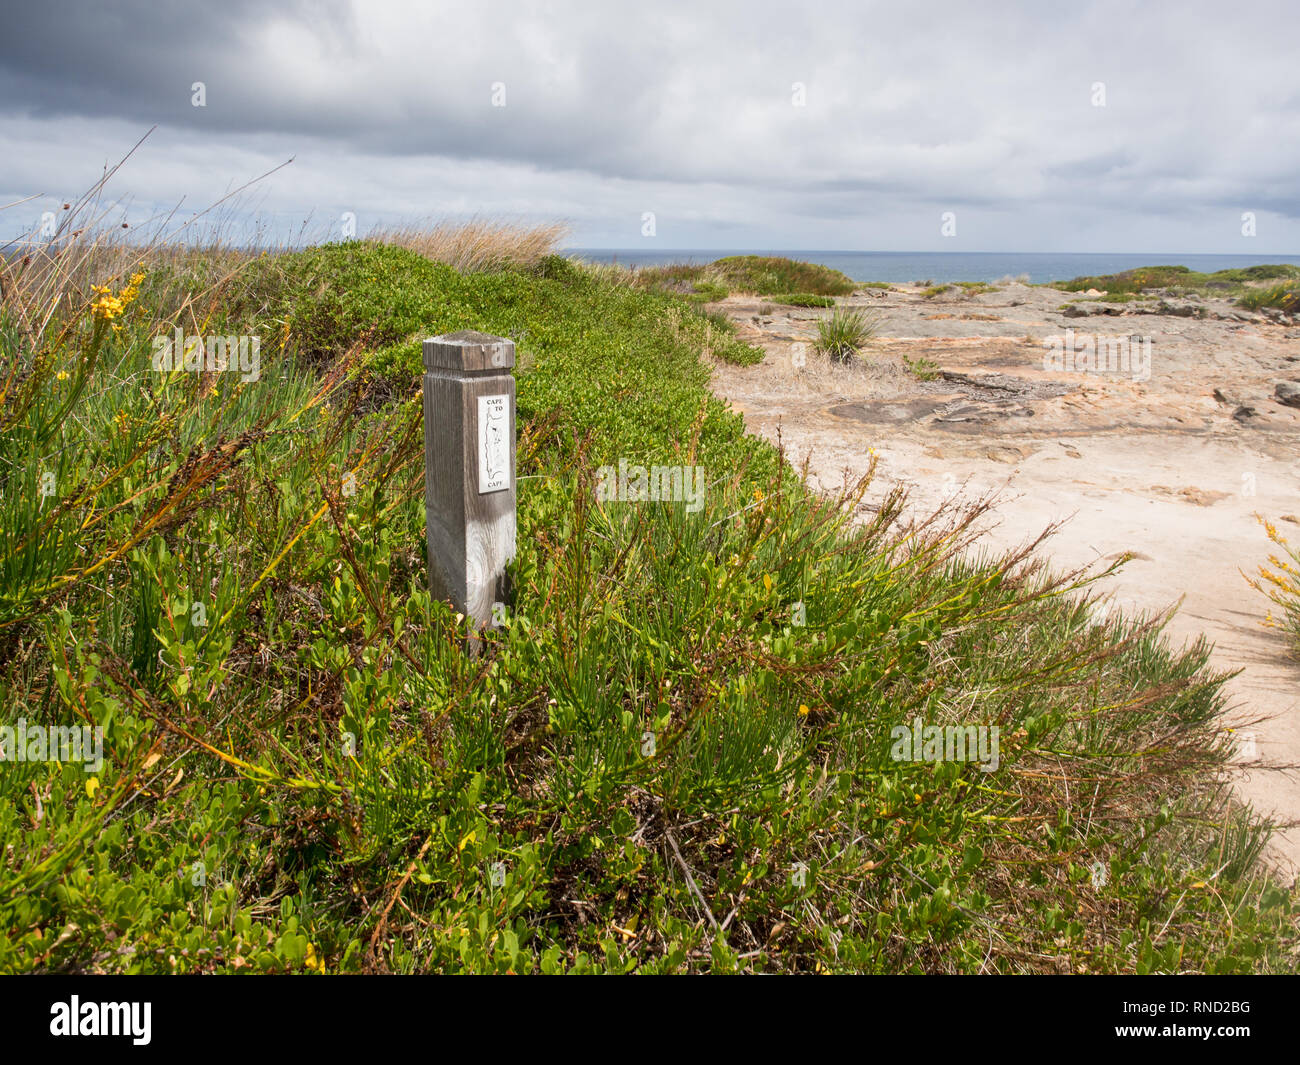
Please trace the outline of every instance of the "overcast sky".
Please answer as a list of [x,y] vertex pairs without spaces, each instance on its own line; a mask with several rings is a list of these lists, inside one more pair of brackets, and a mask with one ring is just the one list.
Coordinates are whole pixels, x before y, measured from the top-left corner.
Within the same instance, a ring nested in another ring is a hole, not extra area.
[[[0,204],[41,195],[0,213],[0,237],[12,237],[90,185],[154,124],[157,128],[108,188],[133,223],[181,203],[184,216],[292,157],[294,161],[239,199],[240,220],[257,213],[283,235],[306,221],[314,235],[339,234],[347,211],[362,234],[375,224],[473,215],[571,224],[574,247],[1300,253],[1300,7],[1294,1],[1215,3],[894,2],[718,3],[388,3],[377,0],[73,3],[7,4],[0,35]],[[1253,212],[1256,237],[1242,235],[1244,212]]]

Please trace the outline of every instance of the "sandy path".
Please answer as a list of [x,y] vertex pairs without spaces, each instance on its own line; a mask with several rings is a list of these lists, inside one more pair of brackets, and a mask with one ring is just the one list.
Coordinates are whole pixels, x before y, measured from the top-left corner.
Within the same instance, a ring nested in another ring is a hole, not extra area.
[[[1065,318],[1056,308],[1074,298],[1059,292],[1012,285],[972,299],[924,300],[916,286],[899,287],[880,298],[864,293],[846,301],[868,307],[881,318],[870,360],[853,369],[830,365],[807,347],[822,311],[765,307],[754,299],[732,298],[719,305],[769,357],[757,367],[717,366],[713,390],[745,415],[749,430],[776,442],[778,428],[792,462],[810,458],[810,484],[829,490],[868,466],[871,447],[879,454],[878,490],[904,482],[914,507],[926,512],[947,497],[1003,489],[981,543],[997,549],[1020,544],[1057,519],[1070,520],[1043,548],[1058,565],[1073,567],[1133,552],[1135,557],[1103,584],[1124,610],[1159,610],[1183,598],[1167,632],[1177,641],[1205,635],[1214,643],[1212,666],[1241,672],[1226,688],[1236,720],[1266,718],[1242,732],[1248,739],[1234,782],[1244,798],[1279,821],[1300,823],[1300,771],[1273,767],[1300,764],[1300,670],[1282,634],[1261,624],[1270,605],[1241,575],[1266,562],[1272,546],[1253,514],[1268,516],[1293,543],[1300,539],[1300,412],[1272,398],[1277,381],[1300,381],[1300,329],[1241,312],[1222,300],[1203,300],[1204,320],[1160,313]],[[1044,369],[1044,337],[1064,337],[1071,328],[1077,344],[1086,336],[1150,339],[1150,375],[1143,381],[1141,341],[1129,341],[1138,372],[1094,373]],[[1268,857],[1290,881],[1300,872],[1300,827],[1294,824],[1275,835]],[[922,383],[905,368],[904,358],[931,362],[948,377]]]

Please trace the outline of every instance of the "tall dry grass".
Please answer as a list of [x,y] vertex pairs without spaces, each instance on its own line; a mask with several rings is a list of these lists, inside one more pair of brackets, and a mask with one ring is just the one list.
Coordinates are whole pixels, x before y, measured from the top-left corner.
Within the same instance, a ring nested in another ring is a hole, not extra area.
[[529,225],[475,219],[464,223],[441,222],[431,229],[419,224],[377,229],[369,235],[372,240],[409,249],[432,260],[443,263],[462,273],[490,272],[510,266],[534,266],[547,256],[558,252],[560,243],[569,233],[569,227],[562,223]]
[[[36,228],[0,245],[0,313],[20,331],[29,355],[48,343],[58,346],[63,340],[60,330],[79,321],[104,287],[121,288],[133,274],[143,273],[168,290],[164,297],[155,291],[152,309],[160,324],[189,319],[193,325],[200,308],[209,316],[217,293],[250,261],[260,254],[290,250],[303,242],[303,233],[276,248],[260,239],[251,244],[236,239],[238,200],[251,186],[282,167],[278,167],[236,189],[203,210],[182,219],[177,209],[162,212],[135,225],[109,218],[118,215],[122,203],[105,200],[107,184],[148,138],[148,133],[78,199],[64,203],[56,215],[52,232]],[[27,201],[0,206],[0,218]]]

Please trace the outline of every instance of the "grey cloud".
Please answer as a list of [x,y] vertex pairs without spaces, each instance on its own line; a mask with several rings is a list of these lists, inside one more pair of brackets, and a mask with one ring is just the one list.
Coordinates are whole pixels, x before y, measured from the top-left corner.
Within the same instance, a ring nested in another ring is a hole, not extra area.
[[[279,205],[310,189],[375,213],[419,200],[420,173],[430,174],[428,202],[516,203],[523,212],[571,208],[579,225],[635,215],[647,201],[661,204],[692,233],[773,232],[814,221],[831,233],[841,212],[931,216],[940,207],[1011,216],[1095,216],[1082,232],[1128,235],[1134,211],[1153,217],[1235,209],[1239,202],[1296,221],[1300,80],[1290,44],[1296,19],[1287,3],[1181,4],[1177,10],[1112,3],[984,8],[954,2],[923,5],[679,3],[642,7],[567,3],[411,4],[403,8],[342,0],[87,6],[54,0],[9,12],[0,41],[0,144],[13,143],[25,158],[0,160],[0,191],[17,193],[62,159],[90,123],[130,144],[131,131],[161,125],[157,143],[185,148],[172,158],[224,171],[222,182],[243,179],[248,167],[298,156],[293,175],[271,198]],[[173,195],[206,193],[213,178],[202,168]],[[156,173],[141,180],[141,194],[166,200]],[[206,84],[207,107],[191,107],[192,82]],[[504,82],[508,106],[491,106],[492,83]],[[1106,83],[1106,107],[1091,106],[1092,83]],[[806,107],[791,103],[796,81],[806,88]]]

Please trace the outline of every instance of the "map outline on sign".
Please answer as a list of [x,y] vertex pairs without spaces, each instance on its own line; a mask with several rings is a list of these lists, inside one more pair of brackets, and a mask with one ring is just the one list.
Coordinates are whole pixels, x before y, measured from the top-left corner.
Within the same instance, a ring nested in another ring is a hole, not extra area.
[[478,421],[479,495],[508,490],[510,486],[509,453],[509,396],[504,394],[478,396]]

